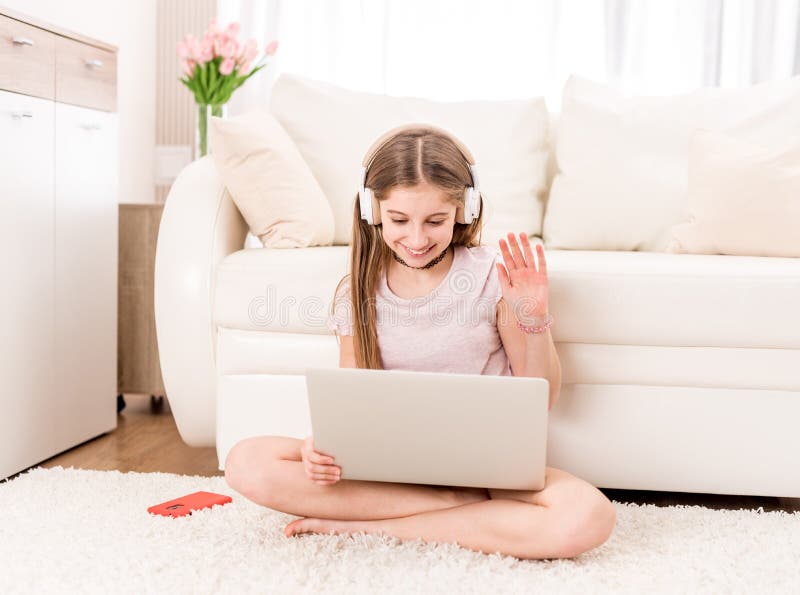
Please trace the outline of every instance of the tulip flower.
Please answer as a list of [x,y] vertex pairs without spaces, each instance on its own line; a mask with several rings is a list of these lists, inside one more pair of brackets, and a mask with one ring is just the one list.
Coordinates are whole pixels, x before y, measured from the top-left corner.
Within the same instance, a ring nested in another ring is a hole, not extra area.
[[[266,66],[266,61],[254,65],[258,52],[256,39],[250,39],[242,45],[237,39],[241,29],[239,22],[233,22],[222,28],[218,23],[216,18],[211,18],[202,39],[198,39],[188,33],[183,40],[177,42],[176,49],[179,60],[182,76],[179,80],[192,92],[198,107],[200,138],[200,155],[206,155],[207,115],[210,107],[212,115],[221,116],[222,106],[228,102],[233,92],[257,72]],[[273,40],[265,47],[264,57],[275,55],[278,47],[278,40]]]

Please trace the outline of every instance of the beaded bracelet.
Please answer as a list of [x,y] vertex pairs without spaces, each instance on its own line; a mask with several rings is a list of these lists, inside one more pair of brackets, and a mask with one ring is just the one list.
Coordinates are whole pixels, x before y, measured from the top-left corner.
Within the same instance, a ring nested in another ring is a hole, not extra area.
[[535,334],[543,332],[549,328],[554,322],[554,318],[551,314],[547,314],[545,318],[545,323],[539,326],[526,326],[522,324],[518,319],[517,322],[517,327],[524,332],[531,334]]

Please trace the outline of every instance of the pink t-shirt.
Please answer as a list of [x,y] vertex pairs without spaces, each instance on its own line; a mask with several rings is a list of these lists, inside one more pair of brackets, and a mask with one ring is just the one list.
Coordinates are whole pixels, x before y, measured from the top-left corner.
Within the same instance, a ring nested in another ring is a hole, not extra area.
[[[502,293],[495,263],[503,260],[498,251],[487,246],[472,247],[456,246],[453,261],[447,275],[433,291],[425,296],[408,299],[401,298],[394,294],[388,286],[385,274],[381,274],[375,298],[378,342],[384,369],[390,369],[489,375],[513,375],[496,326],[496,309]],[[342,335],[353,335],[352,310],[349,292],[349,282],[345,280],[336,296],[333,316],[328,318],[328,327]]]

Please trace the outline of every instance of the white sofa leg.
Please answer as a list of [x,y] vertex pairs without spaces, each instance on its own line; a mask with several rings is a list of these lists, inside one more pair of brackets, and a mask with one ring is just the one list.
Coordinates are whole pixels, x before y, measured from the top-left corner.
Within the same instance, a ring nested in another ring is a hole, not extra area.
[[215,444],[216,402],[216,375],[215,371],[216,333],[213,318],[213,305],[216,267],[219,261],[232,252],[242,249],[248,227],[222,184],[211,157],[206,156],[187,166],[174,182],[166,201],[161,220],[156,251],[154,293],[156,331],[164,386],[181,437],[188,444],[194,446],[211,446]]

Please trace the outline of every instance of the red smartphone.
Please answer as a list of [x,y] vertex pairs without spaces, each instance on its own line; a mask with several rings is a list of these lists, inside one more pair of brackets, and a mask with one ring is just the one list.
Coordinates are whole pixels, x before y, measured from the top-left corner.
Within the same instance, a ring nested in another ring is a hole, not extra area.
[[223,505],[232,501],[231,497],[226,495],[202,491],[198,491],[175,499],[152,506],[147,509],[148,513],[166,516],[177,517],[188,515],[193,511],[211,507],[215,505]]

